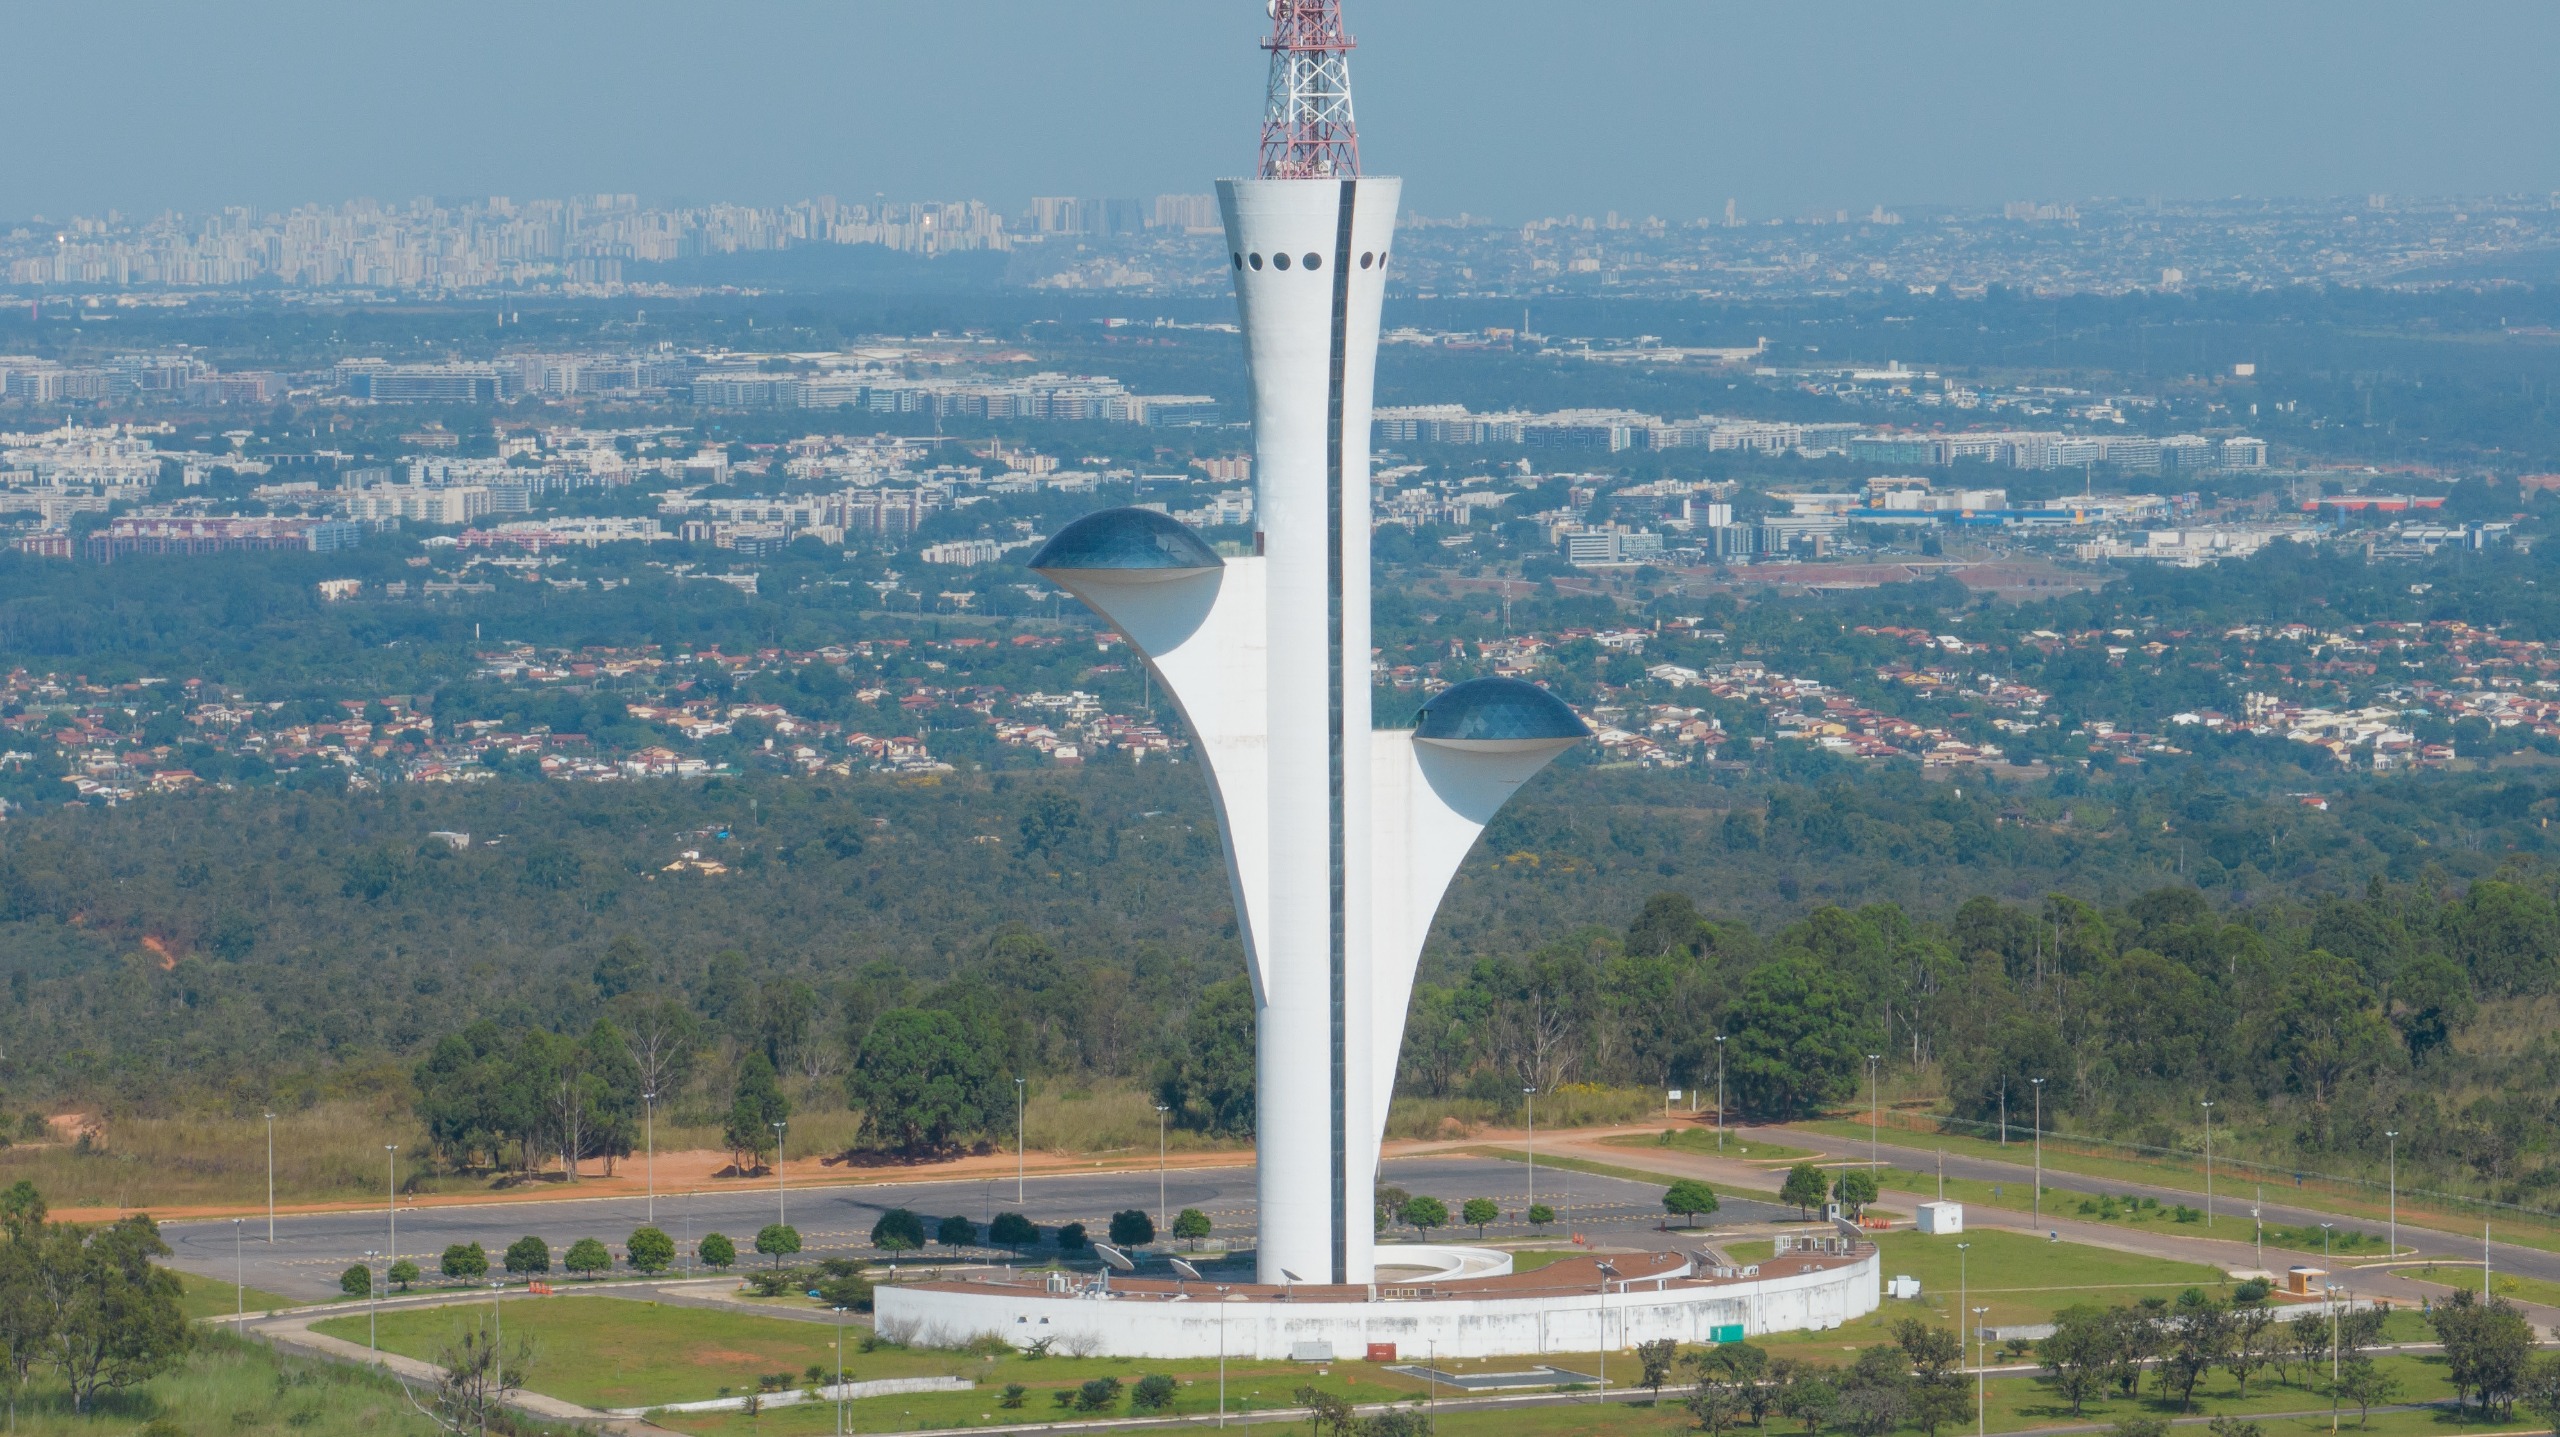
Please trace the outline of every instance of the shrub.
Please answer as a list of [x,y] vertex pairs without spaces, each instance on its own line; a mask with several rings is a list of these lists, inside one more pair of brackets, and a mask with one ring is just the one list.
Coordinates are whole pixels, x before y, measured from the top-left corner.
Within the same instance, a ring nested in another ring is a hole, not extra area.
[[1130,1391],[1132,1412],[1155,1412],[1169,1406],[1175,1398],[1177,1390],[1175,1380],[1166,1375],[1154,1374],[1140,1379]]
[[582,1276],[591,1276],[609,1271],[614,1263],[610,1252],[601,1242],[590,1237],[579,1239],[568,1248],[562,1260],[565,1271]]
[[391,1264],[386,1275],[388,1282],[395,1285],[404,1292],[410,1289],[422,1276],[422,1270],[413,1260],[403,1258]]
[[552,1269],[550,1250],[544,1239],[533,1235],[525,1235],[510,1245],[504,1255],[504,1265],[507,1272],[520,1275],[546,1274]]
[[1109,1223],[1109,1240],[1115,1246],[1127,1249],[1144,1247],[1155,1239],[1154,1221],[1142,1209],[1128,1209],[1113,1213]]
[[976,1223],[964,1216],[956,1214],[942,1218],[935,1233],[935,1241],[941,1245],[955,1247],[975,1245],[978,1238]]
[[672,1238],[662,1230],[653,1226],[645,1226],[634,1231],[626,1241],[626,1252],[630,1267],[644,1273],[654,1273],[666,1270],[673,1262],[677,1248]]
[[374,1279],[372,1271],[367,1265],[357,1264],[349,1267],[343,1271],[339,1280],[342,1292],[351,1297],[364,1297],[372,1295]]
[[1067,1223],[1058,1228],[1056,1236],[1057,1244],[1061,1252],[1079,1251],[1088,1246],[1087,1230],[1082,1223]]
[[1009,1383],[1004,1388],[998,1404],[1003,1409],[1019,1409],[1024,1406],[1027,1389],[1023,1383]]
[[990,1225],[988,1234],[990,1241],[997,1245],[1012,1248],[1026,1248],[1037,1244],[1040,1236],[1038,1227],[1019,1212],[997,1214]]
[[922,1220],[908,1208],[894,1208],[882,1214],[871,1231],[872,1246],[891,1252],[912,1251],[923,1247],[926,1239]]
[[754,1245],[757,1252],[770,1258],[778,1265],[780,1257],[799,1253],[802,1249],[801,1239],[795,1228],[785,1224],[767,1224],[758,1232]]
[[1103,1376],[1086,1381],[1075,1391],[1074,1404],[1076,1410],[1084,1412],[1106,1412],[1117,1404],[1122,1390],[1122,1383],[1115,1377]]
[[448,1245],[440,1258],[440,1270],[446,1278],[459,1280],[475,1280],[485,1276],[489,1268],[488,1255],[479,1243]]
[[730,1238],[720,1233],[713,1232],[705,1235],[698,1246],[698,1257],[704,1265],[716,1269],[725,1269],[734,1264],[737,1259],[736,1247]]
[[1525,1213],[1526,1221],[1535,1228],[1540,1229],[1556,1220],[1556,1215],[1552,1207],[1543,1203],[1532,1203]]
[[1211,1220],[1197,1208],[1185,1208],[1175,1216],[1171,1226],[1171,1236],[1192,1243],[1196,1249],[1198,1242],[1210,1236],[1213,1230]]

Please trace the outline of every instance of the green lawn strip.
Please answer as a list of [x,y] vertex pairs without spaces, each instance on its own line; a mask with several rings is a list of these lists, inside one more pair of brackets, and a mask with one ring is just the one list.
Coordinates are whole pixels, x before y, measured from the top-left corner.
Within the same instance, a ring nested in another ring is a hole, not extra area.
[[1584,1254],[1582,1249],[1566,1248],[1562,1249],[1535,1249],[1515,1251],[1511,1254],[1514,1272],[1533,1271],[1563,1259]]
[[[1968,1233],[1961,1240],[1972,1245],[1959,1256],[1955,1238],[1926,1236],[1907,1230],[1876,1233],[1882,1278],[1908,1274],[1921,1280],[1923,1296],[1916,1301],[1886,1299],[1880,1311],[1828,1333],[1797,1340],[1864,1345],[1885,1339],[1893,1322],[1912,1315],[1961,1326],[1954,1314],[1959,1294],[1959,1266],[1963,1267],[1965,1301],[1992,1308],[1985,1320],[1994,1326],[2042,1323],[2062,1309],[2082,1303],[2121,1304],[2146,1296],[2172,1297],[2190,1285],[2218,1293],[2227,1291],[2228,1277],[2209,1265],[2149,1257],[2081,1244],[2052,1242],[2024,1234],[1985,1229]],[[1770,1255],[1770,1242],[1729,1243],[1724,1249],[1739,1262],[1756,1262]]]
[[1713,1128],[1681,1127],[1664,1130],[1670,1135],[1666,1143],[1663,1134],[1623,1134],[1600,1139],[1606,1145],[1616,1147],[1665,1149],[1693,1154],[1759,1162],[1795,1161],[1816,1156],[1812,1152],[1730,1132],[1726,1133],[1723,1147],[1719,1149],[1717,1134]]
[[[528,1385],[532,1390],[594,1408],[625,1408],[704,1400],[756,1391],[763,1376],[787,1373],[795,1391],[813,1363],[830,1382],[837,1368],[834,1327],[762,1316],[616,1299],[553,1297],[508,1299],[503,1317],[508,1343],[529,1336],[537,1349]],[[848,1380],[930,1376],[960,1377],[978,1383],[979,1391],[865,1400],[872,1407],[927,1409],[961,1423],[992,1407],[1005,1383],[1020,1382],[1032,1389],[1038,1416],[1051,1416],[1049,1390],[1108,1375],[1128,1384],[1159,1370],[1180,1379],[1208,1378],[1208,1410],[1215,1408],[1215,1359],[1166,1363],[1100,1358],[998,1356],[889,1348],[860,1352],[864,1327],[849,1327],[843,1367]],[[386,1312],[380,1318],[380,1345],[393,1353],[430,1360],[466,1326],[487,1321],[488,1307],[478,1305]],[[1285,1392],[1313,1378],[1313,1367],[1231,1360],[1228,1366],[1232,1392]],[[1335,1365],[1334,1378],[1348,1394],[1400,1393],[1413,1383],[1356,1363]],[[361,1343],[367,1335],[361,1316],[330,1318],[314,1326],[323,1334]]]
[[234,1284],[187,1273],[177,1273],[181,1286],[181,1309],[189,1319],[230,1316],[244,1307],[246,1312],[256,1314],[307,1305],[304,1299],[292,1298],[255,1288],[237,1289]]
[[[2206,1183],[2200,1166],[2163,1159],[2112,1156],[2073,1150],[2070,1139],[2047,1133],[2041,1161],[2048,1172],[2109,1179],[2190,1193],[2200,1207]],[[2272,1190],[2280,1203],[2360,1218],[2380,1229],[2390,1216],[2386,1197],[2323,1182],[2295,1186],[2218,1169],[2213,1185],[2219,1211],[2245,1211],[2244,1203],[2261,1190]],[[1991,1139],[1891,1127],[1881,1130],[1881,1142],[2030,1166],[2035,1162],[2032,1136],[2014,1132],[2008,1146]],[[2399,1197],[2398,1222],[2405,1226],[2476,1238],[2479,1213],[2433,1207],[2404,1188]],[[2560,1222],[2502,1211],[2493,1218],[2497,1238],[2525,1246],[2560,1252]],[[1789,1125],[1806,1131],[1864,1142],[1870,1136],[1866,1123],[1845,1119],[1814,1119]]]

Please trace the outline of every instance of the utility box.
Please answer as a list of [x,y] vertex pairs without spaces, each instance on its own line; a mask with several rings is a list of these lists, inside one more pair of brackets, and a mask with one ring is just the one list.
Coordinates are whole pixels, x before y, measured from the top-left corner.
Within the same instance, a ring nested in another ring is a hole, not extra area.
[[1398,1361],[1398,1346],[1391,1342],[1372,1342],[1366,1344],[1366,1360],[1372,1363],[1382,1363],[1391,1364]]
[[1940,1200],[1918,1204],[1916,1210],[1917,1230],[1924,1235],[1951,1235],[1964,1233],[1964,1220],[1963,1205],[1958,1202]]
[[1917,1300],[1921,1293],[1921,1284],[1918,1278],[1907,1275],[1894,1275],[1886,1285],[1887,1296],[1902,1300]]

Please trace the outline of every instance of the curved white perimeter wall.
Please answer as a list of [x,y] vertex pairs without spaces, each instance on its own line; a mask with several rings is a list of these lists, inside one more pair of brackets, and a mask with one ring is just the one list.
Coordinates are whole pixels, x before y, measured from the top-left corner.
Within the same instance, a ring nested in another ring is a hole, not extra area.
[[1061,1351],[1152,1358],[1289,1358],[1299,1342],[1329,1342],[1338,1358],[1357,1358],[1369,1343],[1396,1343],[1402,1360],[1451,1359],[1619,1349],[1663,1337],[1690,1344],[1706,1343],[1713,1328],[1739,1323],[1748,1334],[1832,1328],[1880,1307],[1879,1255],[1872,1251],[1847,1266],[1776,1278],[1608,1294],[1596,1294],[1505,1299],[1337,1303],[1280,1301],[1218,1302],[1210,1293],[1195,1301],[1113,1300],[1003,1293],[957,1287],[883,1285],[876,1290],[877,1326],[886,1335],[927,1345],[956,1345],[990,1332],[1021,1346],[1049,1337]]

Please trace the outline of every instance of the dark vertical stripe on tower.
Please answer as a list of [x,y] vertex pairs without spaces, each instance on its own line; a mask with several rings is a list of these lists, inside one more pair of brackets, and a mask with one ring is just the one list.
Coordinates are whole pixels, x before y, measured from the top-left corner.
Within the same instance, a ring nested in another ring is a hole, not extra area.
[[1346,1284],[1349,1199],[1347,1184],[1347,959],[1345,773],[1345,666],[1347,658],[1344,628],[1345,408],[1351,246],[1357,182],[1340,181],[1331,322],[1328,446],[1328,596],[1329,696],[1330,985],[1332,1282]]

